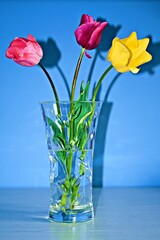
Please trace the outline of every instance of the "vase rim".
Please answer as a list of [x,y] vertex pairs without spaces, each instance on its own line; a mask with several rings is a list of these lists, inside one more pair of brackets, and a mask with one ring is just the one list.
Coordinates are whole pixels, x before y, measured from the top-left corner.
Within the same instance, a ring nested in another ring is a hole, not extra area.
[[[48,101],[44,101],[38,102],[41,104],[56,104],[56,101],[50,100],[46,100]],[[62,103],[63,104],[67,104],[71,103],[71,101],[67,100],[63,100],[65,101],[59,101],[60,105]],[[86,103],[91,103],[94,101],[79,101],[79,102],[84,103],[88,102]],[[100,101],[98,100],[97,102],[97,100],[93,102],[97,103],[101,103],[104,101]],[[78,101],[74,101],[72,102],[77,102]]]

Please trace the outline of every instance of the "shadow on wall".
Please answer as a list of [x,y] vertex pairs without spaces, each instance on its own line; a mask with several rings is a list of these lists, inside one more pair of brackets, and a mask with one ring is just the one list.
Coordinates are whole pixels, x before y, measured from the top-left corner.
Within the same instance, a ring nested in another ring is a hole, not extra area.
[[61,58],[61,52],[56,44],[56,43],[52,38],[48,38],[47,42],[43,41],[42,40],[38,41],[42,48],[44,53],[43,57],[41,61],[42,65],[47,68],[52,68],[56,67],[56,68],[60,74],[63,80],[66,87],[66,88],[68,95],[69,99],[70,97],[70,89],[68,84],[67,79],[64,74],[59,64],[59,62]]
[[147,72],[152,75],[152,74],[156,73],[155,72],[154,68],[159,65],[160,65],[160,42],[153,43],[152,36],[150,35],[148,36],[147,36],[150,40],[149,46],[148,46],[147,50],[152,56],[152,61],[149,62],[143,65],[142,65],[141,69],[139,73]]
[[[113,107],[113,102],[109,102],[108,99],[110,93],[119,77],[120,77],[120,72],[115,77],[111,82],[106,92],[103,102],[100,116],[99,118],[98,129],[96,137],[96,142],[100,142],[101,144],[95,146],[94,160],[93,167],[94,171],[93,172],[93,187],[103,187],[103,175],[104,155],[104,151],[105,151],[107,131],[111,114]],[[43,41],[38,41],[42,48],[44,52],[43,58],[40,62],[47,68],[52,68],[56,67],[60,74],[65,84],[68,94],[69,99],[70,97],[70,89],[66,78],[61,68],[60,67],[59,62],[61,58],[61,52],[57,46],[56,43],[52,38],[48,38],[47,42]],[[88,80],[91,81],[97,59],[99,58],[106,61],[103,56],[103,52],[107,52],[110,48],[112,43],[113,38],[116,36],[121,27],[120,25],[116,26],[108,24],[107,28],[103,32],[101,41],[98,47],[95,51],[95,54],[92,60],[92,64],[88,76]],[[142,66],[139,74],[144,74],[142,73],[147,72],[150,74],[154,74],[154,67],[160,64],[160,42],[153,43],[151,36],[147,36],[150,38],[150,43],[147,50],[153,57],[152,61]],[[100,18],[96,20],[101,22],[106,21],[106,19]],[[99,101],[101,93],[101,88],[97,97]]]
[[[97,135],[96,137],[96,141],[101,143],[97,148],[95,144],[95,149],[94,168],[95,170],[93,180],[93,185],[96,187],[102,187],[103,185],[103,167],[105,158],[104,153],[106,144],[107,128],[108,130],[109,121],[113,107],[113,102],[109,102],[108,99],[110,93],[121,74],[117,73],[115,77],[111,82],[105,95],[102,106],[101,113],[99,118]],[[150,74],[154,74],[154,68],[159,65],[160,65],[160,42],[154,43],[153,44],[152,37],[150,36],[146,36],[150,38],[150,43],[147,49],[147,50],[152,56],[152,61],[149,62],[143,65],[142,66],[140,72],[137,74],[142,74],[146,72]],[[100,100],[100,93],[98,97]]]

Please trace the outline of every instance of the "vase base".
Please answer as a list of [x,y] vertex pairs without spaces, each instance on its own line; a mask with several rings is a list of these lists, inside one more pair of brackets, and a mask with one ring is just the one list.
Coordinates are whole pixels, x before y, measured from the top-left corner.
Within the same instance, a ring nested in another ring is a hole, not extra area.
[[55,222],[73,223],[82,222],[91,221],[94,217],[93,209],[89,211],[87,211],[74,213],[70,213],[66,214],[62,211],[56,212],[49,212],[49,215],[50,221]]

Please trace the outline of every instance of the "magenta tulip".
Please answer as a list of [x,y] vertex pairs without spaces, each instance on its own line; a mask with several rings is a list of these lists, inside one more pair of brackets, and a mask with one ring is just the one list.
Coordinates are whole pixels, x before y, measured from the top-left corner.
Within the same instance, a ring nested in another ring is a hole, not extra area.
[[94,20],[93,19],[92,17],[87,15],[88,14],[83,14],[81,19],[80,26],[76,29],[75,33],[76,39],[79,45],[80,45],[84,48],[88,50],[91,50],[97,47],[100,42],[102,33],[107,24],[107,22],[98,22]]
[[37,65],[40,61],[43,55],[43,52],[41,47],[36,40],[30,33],[28,36],[28,38],[20,38],[18,37],[13,40],[10,45],[6,52],[6,57],[7,57],[13,60],[17,63],[24,66],[33,66]]

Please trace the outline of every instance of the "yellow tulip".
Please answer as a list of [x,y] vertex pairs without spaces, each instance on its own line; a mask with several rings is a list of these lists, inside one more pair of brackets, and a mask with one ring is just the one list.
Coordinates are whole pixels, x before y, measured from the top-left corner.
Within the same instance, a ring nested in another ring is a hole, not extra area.
[[134,73],[136,73],[141,69],[137,68],[137,67],[145,63],[151,61],[152,57],[146,50],[147,47],[149,43],[149,38],[146,38],[139,40],[137,38],[136,32],[132,32],[130,36],[126,38],[122,39],[117,38],[117,37],[113,39],[112,46],[109,51],[108,54],[108,61],[110,61],[115,69],[119,72],[126,72],[130,71]]

